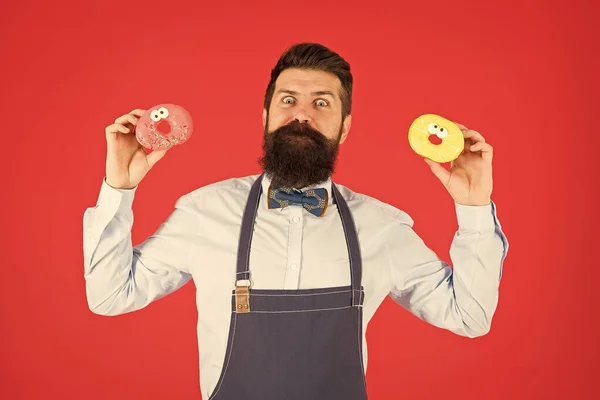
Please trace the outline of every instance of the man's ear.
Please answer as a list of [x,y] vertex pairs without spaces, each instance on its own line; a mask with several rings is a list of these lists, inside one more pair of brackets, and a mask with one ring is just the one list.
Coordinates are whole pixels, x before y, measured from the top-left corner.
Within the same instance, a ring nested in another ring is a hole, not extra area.
[[263,128],[265,128],[267,117],[267,110],[265,109],[263,109],[262,118]]
[[351,115],[347,115],[343,123],[342,132],[340,140],[340,144],[341,144],[345,141],[350,130],[352,121],[352,117]]

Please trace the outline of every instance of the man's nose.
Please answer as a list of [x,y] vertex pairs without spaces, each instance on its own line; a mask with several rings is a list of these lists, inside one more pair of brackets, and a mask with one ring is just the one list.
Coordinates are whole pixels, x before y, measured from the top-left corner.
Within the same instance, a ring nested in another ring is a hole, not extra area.
[[294,119],[295,119],[301,123],[311,123],[313,118],[312,119],[312,115],[309,110],[307,110],[305,106],[300,106],[298,107],[297,107],[294,113]]

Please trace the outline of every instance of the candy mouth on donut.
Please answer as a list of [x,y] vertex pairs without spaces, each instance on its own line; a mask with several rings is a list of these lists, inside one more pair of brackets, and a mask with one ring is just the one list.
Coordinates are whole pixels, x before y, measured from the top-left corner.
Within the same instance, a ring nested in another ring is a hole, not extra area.
[[434,134],[430,134],[428,138],[429,142],[435,145],[440,145],[443,141],[441,138]]
[[160,134],[165,135],[169,134],[171,131],[171,125],[167,120],[163,119],[156,125],[156,129]]

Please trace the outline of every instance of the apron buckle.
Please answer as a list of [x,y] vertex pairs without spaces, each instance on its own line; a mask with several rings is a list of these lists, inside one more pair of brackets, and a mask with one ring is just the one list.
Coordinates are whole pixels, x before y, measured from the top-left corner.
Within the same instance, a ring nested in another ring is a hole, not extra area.
[[250,312],[250,303],[249,305],[250,290],[249,286],[243,286],[237,285],[235,290],[236,304],[236,313],[246,313]]

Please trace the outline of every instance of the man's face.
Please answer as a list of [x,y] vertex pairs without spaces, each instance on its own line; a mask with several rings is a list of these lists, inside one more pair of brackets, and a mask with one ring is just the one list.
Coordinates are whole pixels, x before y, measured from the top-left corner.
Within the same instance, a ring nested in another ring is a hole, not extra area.
[[289,69],[282,72],[276,81],[274,93],[269,110],[263,110],[264,141],[264,154],[260,161],[265,171],[273,176],[273,180],[281,185],[299,188],[322,182],[329,178],[333,171],[337,157],[338,146],[345,141],[351,125],[351,115],[342,122],[341,83],[335,75],[320,71]]

